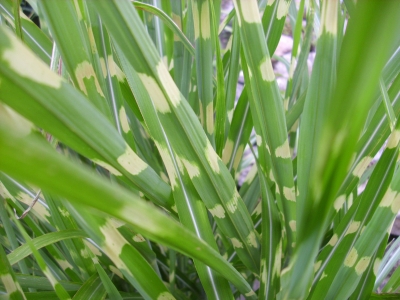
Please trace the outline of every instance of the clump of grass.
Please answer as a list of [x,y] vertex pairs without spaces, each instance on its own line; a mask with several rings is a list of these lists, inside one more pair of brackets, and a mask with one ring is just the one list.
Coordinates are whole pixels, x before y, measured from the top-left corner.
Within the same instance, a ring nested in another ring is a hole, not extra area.
[[[163,1],[154,6],[138,1],[29,1],[40,18],[41,29],[21,16],[9,0],[0,0],[0,195],[1,203],[0,292],[16,299],[52,298],[101,299],[233,299],[242,296],[249,299],[373,299],[384,275],[394,262],[384,257],[388,233],[400,206],[400,174],[397,167],[400,127],[397,118],[400,112],[399,2],[361,1],[300,1],[299,5],[286,0],[262,2],[243,0],[234,0],[235,8],[230,14],[232,31],[226,50],[222,52],[218,37],[224,26],[219,26],[221,1]],[[271,60],[288,16],[293,21],[293,45],[288,83],[283,95],[278,87]],[[244,167],[243,152],[255,139],[254,164],[241,187],[237,187],[238,176]],[[382,291],[395,294],[399,286],[400,271],[396,270]],[[316,37],[316,55],[312,73],[308,74],[307,61],[313,33]],[[20,215],[37,193],[39,202],[21,219],[15,218],[12,208]],[[237,82],[241,70],[246,83],[239,99],[235,101]],[[369,162],[383,146],[383,152],[375,166],[368,168]],[[365,190],[359,195],[356,188],[369,176]],[[306,28],[301,27],[306,14]]]

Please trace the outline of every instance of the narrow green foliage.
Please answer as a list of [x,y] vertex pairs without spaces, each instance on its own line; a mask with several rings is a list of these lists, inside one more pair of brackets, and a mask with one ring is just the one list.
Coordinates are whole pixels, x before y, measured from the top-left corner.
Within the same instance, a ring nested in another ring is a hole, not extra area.
[[33,254],[40,268],[43,273],[47,278],[51,284],[58,297],[63,300],[71,299],[69,295],[64,288],[58,281],[57,279],[51,271],[46,264],[44,259],[35,247],[30,238],[22,226],[19,222],[15,222],[16,220],[15,216],[12,216],[12,213],[10,209],[8,209],[8,213],[10,214],[18,229],[22,235]]
[[98,275],[94,274],[87,280],[77,292],[74,296],[74,300],[94,299],[100,299],[105,297],[106,293],[105,289],[104,288]]
[[[386,7],[387,11],[375,11],[380,6],[378,1],[369,4],[361,3],[358,12],[349,22],[346,35],[343,41],[338,64],[338,79],[335,90],[329,100],[328,109],[329,113],[321,131],[321,138],[318,144],[315,162],[315,171],[311,173],[309,186],[309,207],[303,220],[307,220],[308,226],[303,230],[299,232],[299,244],[295,256],[299,259],[290,268],[288,278],[292,274],[288,297],[302,297],[306,293],[309,279],[312,275],[312,265],[307,259],[315,256],[319,246],[314,243],[315,239],[319,240],[327,226],[329,213],[332,209],[339,188],[347,172],[351,158],[355,149],[356,142],[361,133],[362,126],[373,100],[374,90],[378,83],[380,73],[391,49],[394,36],[389,35],[390,29],[394,24],[390,21],[395,19],[397,7]],[[367,21],[368,16],[379,19],[381,15],[386,21],[380,23],[381,29],[366,30],[366,24],[371,24],[371,20]],[[378,42],[379,38],[379,43],[375,44],[375,50],[368,45],[368,51],[363,51],[363,58],[357,55],[371,40]],[[386,16],[393,12],[393,19]],[[312,211],[320,211],[318,215],[313,214]],[[388,35],[381,35],[381,30]],[[356,45],[360,50],[354,49],[354,45]],[[300,278],[304,284],[299,285]],[[350,60],[353,67],[349,68]],[[372,38],[371,33],[376,34]],[[332,143],[333,147],[327,147]],[[346,110],[341,109],[346,106]]]
[[[26,299],[19,283],[8,259],[4,250],[3,245],[0,249],[0,257],[1,261],[0,266],[0,278],[3,284],[6,293],[9,299]],[[2,213],[6,213],[6,205],[4,200],[2,200],[1,207]]]
[[217,24],[214,9],[213,3],[214,2],[210,1],[210,10],[212,19],[211,28],[213,29],[212,33],[213,41],[215,46],[216,52],[217,83],[216,93],[215,97],[216,101],[216,113],[215,128],[216,150],[217,154],[221,157],[225,142],[225,129],[227,113],[225,98],[225,87],[223,66],[221,54],[220,43],[217,32]]
[[248,78],[251,90],[251,95],[249,99],[255,129],[257,137],[257,142],[260,160],[264,173],[271,182],[275,182],[281,209],[284,215],[286,231],[288,235],[288,252],[295,245],[296,217],[295,203],[296,197],[290,152],[284,114],[284,108],[272,68],[272,64],[266,42],[262,38],[263,34],[263,30],[258,12],[256,1],[235,1],[236,10],[239,17],[238,21],[240,29],[242,44],[253,44],[253,47],[244,47],[243,51],[246,59],[249,74]]
[[14,21],[16,34],[22,41],[23,39],[22,28],[21,24],[20,7],[20,0],[13,0],[13,5]]
[[[47,64],[49,64],[51,59],[52,43],[48,36],[33,23],[30,19],[22,17],[20,19],[22,31],[23,39],[24,43],[38,56]],[[4,18],[8,19],[9,17],[11,25],[15,24],[13,12],[13,8],[9,0],[0,0],[0,10]]]
[[[213,0],[116,0],[65,0],[61,1],[29,0],[23,15],[19,0],[0,0],[0,298],[17,299],[283,299],[397,299],[400,288],[400,269],[392,271],[400,254],[397,240],[388,247],[386,242],[400,208],[399,148],[400,144],[400,1],[367,1]],[[284,41],[293,41],[290,49],[285,48]]]
[[212,145],[214,145],[214,108],[213,101],[212,80],[213,76],[212,65],[213,55],[212,34],[211,30],[212,26],[212,21],[210,7],[211,0],[192,0],[192,11],[194,23],[195,43],[195,55],[197,78],[197,84],[200,112],[200,120],[205,131]]

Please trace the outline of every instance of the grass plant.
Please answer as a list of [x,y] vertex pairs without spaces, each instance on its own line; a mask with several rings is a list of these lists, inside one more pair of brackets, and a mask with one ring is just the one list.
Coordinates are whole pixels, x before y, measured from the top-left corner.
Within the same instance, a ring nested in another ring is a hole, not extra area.
[[[400,270],[395,270],[388,283],[382,284],[399,255],[396,244],[387,248],[388,235],[400,207],[400,174],[398,167],[400,132],[400,1],[354,0],[274,0],[270,1],[234,0],[234,9],[221,21],[221,0],[132,1],[124,0],[28,1],[40,19],[40,28],[21,13],[18,0],[0,0],[0,295],[12,299],[242,299],[391,299],[399,296]],[[279,90],[272,60],[287,19],[291,22],[294,44],[289,65],[289,78],[285,90]],[[218,35],[228,27],[231,34],[226,48],[222,48]],[[316,54],[311,72],[307,65],[311,44],[315,44]],[[241,71],[244,76],[244,88],[236,101],[237,83]],[[37,203],[22,218],[18,218],[35,199]]]

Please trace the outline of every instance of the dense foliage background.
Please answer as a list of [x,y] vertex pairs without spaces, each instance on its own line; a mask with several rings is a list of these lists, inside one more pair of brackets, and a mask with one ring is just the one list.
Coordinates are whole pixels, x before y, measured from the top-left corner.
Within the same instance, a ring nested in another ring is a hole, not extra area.
[[[395,264],[399,254],[396,241],[384,255],[391,226],[400,208],[400,174],[398,167],[400,132],[400,24],[400,1],[278,0],[273,1],[235,0],[234,7],[220,23],[221,1],[199,0],[183,1],[83,1],[28,1],[39,21],[35,24],[21,12],[18,1],[0,0],[0,292],[9,299],[203,299],[388,299],[396,296],[400,283],[400,271],[396,269],[387,282],[382,282]],[[286,23],[294,37],[290,61],[273,56]],[[283,91],[279,89],[273,69],[273,58],[287,64],[289,79]],[[311,74],[307,64],[310,47],[317,49]],[[219,38],[220,32],[231,32],[227,46],[222,49]],[[237,83],[241,72],[244,77],[244,88],[237,99]]]

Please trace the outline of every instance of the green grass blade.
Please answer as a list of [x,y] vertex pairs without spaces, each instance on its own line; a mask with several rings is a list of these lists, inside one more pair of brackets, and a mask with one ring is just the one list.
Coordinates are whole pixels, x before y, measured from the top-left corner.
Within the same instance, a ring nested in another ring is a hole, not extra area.
[[[135,10],[127,2],[121,1],[116,3],[103,2],[96,7],[118,45],[127,60],[125,73],[129,74],[136,72],[147,90],[156,110],[165,134],[173,144],[173,149],[180,158],[202,200],[206,206],[213,214],[218,225],[236,246],[239,255],[245,264],[256,273],[259,262],[258,238],[255,232],[249,215],[238,193],[234,182],[225,166],[217,155],[192,110],[186,101],[179,92],[163,63],[157,55],[148,40],[147,36],[143,34],[143,26],[137,18]],[[137,101],[141,101],[143,106],[149,104],[144,97],[137,97]],[[182,133],[180,137],[176,138],[176,132]],[[134,80],[131,80],[130,86],[134,87]]]
[[322,127],[330,112],[328,111],[329,98],[332,93],[336,79],[336,49],[337,29],[338,1],[324,1],[322,4],[322,22],[317,44],[317,51],[310,82],[306,97],[301,120],[299,138],[297,161],[297,173],[298,177],[297,182],[297,227],[299,234],[307,228],[306,216],[309,211],[313,209],[313,203],[309,200],[311,191],[309,188],[311,178],[309,174],[315,173],[316,163],[315,155],[318,150],[317,148],[322,137]]
[[209,0],[192,0],[192,10],[194,23],[195,39],[195,55],[197,78],[197,83],[198,95],[200,103],[200,121],[212,145],[214,145],[214,119],[213,88],[213,66],[212,62],[213,56],[213,48],[211,36],[212,35],[210,23],[211,17]]
[[[92,55],[94,45],[90,43],[89,37],[93,38],[93,33],[91,28],[85,26],[84,13],[78,2],[64,1],[57,3],[53,1],[39,1],[39,6],[44,15],[52,35],[56,43],[64,64],[74,84],[81,92],[85,94],[88,98],[102,113],[107,119],[111,121],[111,116],[110,109],[105,98],[103,88],[99,81],[100,74],[95,72],[94,61],[97,57]],[[76,47],[76,45],[81,45],[81,47]]]
[[[72,261],[77,274],[81,275],[81,280],[85,280],[95,273],[95,269],[93,265],[93,262],[87,254],[89,250],[88,251],[87,247],[81,239],[75,239],[71,240],[66,240],[62,243],[64,252],[67,254],[67,261]],[[53,220],[52,224],[59,230],[78,229],[77,224],[61,201],[56,196],[45,193],[44,192],[45,198],[50,210],[51,216]],[[68,253],[79,253],[82,255],[72,255],[69,257]]]
[[234,9],[232,9],[220,23],[219,26],[218,31],[218,35],[222,33],[222,32],[227,26],[232,19],[235,15],[235,13],[236,13]]
[[361,279],[349,300],[359,300],[368,298],[372,293],[374,289],[374,285],[378,271],[379,266],[386,247],[389,236],[389,233],[387,233],[382,240],[380,245],[376,253],[371,259],[371,261],[367,269],[363,274]]
[[[53,291],[53,288],[51,284],[46,277],[42,277],[29,275],[20,274],[16,274],[16,277],[22,288],[25,289],[31,288],[33,287],[39,290],[52,291]],[[80,288],[81,284],[73,282],[60,280],[60,284],[68,291],[66,292],[74,292],[78,290]]]
[[[25,210],[16,199],[28,202],[26,204],[31,204],[36,194],[26,187],[26,183],[22,182],[18,182],[11,178],[1,173],[0,178],[1,176],[0,192],[8,202],[10,206],[16,209],[18,215],[22,215]],[[61,279],[66,279],[66,275],[74,280],[79,281],[79,277],[73,268],[63,252],[53,243],[46,246],[47,252],[41,252],[42,255],[46,263],[57,276]],[[47,222],[52,219],[43,218],[40,216],[45,216],[49,217],[49,213],[43,199],[39,198],[39,200],[33,208],[24,218],[22,222],[26,224],[25,228],[29,229],[30,235],[39,237],[46,234],[47,230],[54,230],[54,227]],[[34,265],[33,268],[39,270],[39,268],[35,262],[27,258],[27,262]],[[17,236],[18,239],[23,239],[20,233]],[[53,258],[49,259],[49,254]]]
[[345,5],[347,10],[351,17],[353,15],[356,9],[356,4],[354,0],[344,0]]
[[[247,63],[251,90],[250,104],[254,126],[257,136],[257,141],[260,164],[264,169],[265,174],[268,174],[268,179],[276,183],[284,215],[286,229],[288,236],[288,250],[292,248],[295,244],[295,237],[296,207],[295,203],[296,197],[295,188],[293,180],[293,173],[285,120],[283,104],[275,78],[269,53],[265,40],[258,9],[256,1],[234,1],[239,23],[240,31],[242,42],[243,48]],[[269,174],[273,174],[272,178]]]
[[[364,133],[357,143],[355,158],[338,193],[339,197],[343,195],[348,195],[357,185],[362,175],[374,157],[382,147],[382,146],[389,136],[391,131],[385,110],[382,102],[371,119],[369,127]],[[390,99],[396,116],[400,116],[400,73],[393,81],[388,93]]]
[[225,96],[225,88],[224,71],[221,53],[219,37],[217,31],[217,21],[215,15],[215,11],[214,6],[212,1],[210,1],[211,22],[212,38],[213,43],[216,51],[216,63],[217,83],[215,95],[215,143],[216,141],[215,148],[217,153],[221,158],[223,149],[225,144],[226,132],[225,127],[227,119],[227,108]]
[[[181,65],[182,63],[182,69],[178,69],[179,67],[180,60],[176,60],[177,56],[180,55],[178,48],[174,47],[175,54],[174,63],[174,79],[180,91],[185,98],[185,99],[189,99],[189,91],[193,92],[196,88],[197,91],[197,86],[193,83],[192,87],[190,88],[192,77],[192,63],[193,65],[192,58],[195,56],[191,54],[187,50],[183,51],[182,56]],[[190,0],[185,13],[183,6],[179,7],[180,23],[184,32],[188,39],[193,45],[194,41],[194,21],[192,17],[192,6]],[[172,2],[173,10],[179,10],[174,7],[178,4],[177,0]]]
[[226,90],[225,88],[226,93],[225,97],[227,118],[226,129],[229,133],[230,126],[232,122],[234,106],[235,104],[237,85],[239,76],[240,68],[240,64],[238,63],[240,60],[240,37],[238,28],[238,24],[235,19],[233,22],[233,31],[227,46],[226,52],[225,52],[223,60],[229,59],[229,61],[225,67],[226,69]]
[[390,277],[390,278],[384,287],[382,291],[382,292],[387,293],[393,293],[394,291],[398,291],[398,288],[400,284],[400,268],[396,268],[396,269]]
[[[352,294],[357,285],[370,263],[372,263],[371,258],[378,248],[380,243],[369,243],[372,237],[377,235],[384,238],[400,208],[399,186],[400,182],[399,172],[397,170],[390,185],[387,190],[370,222],[367,224],[360,237],[347,255],[327,294],[329,296],[334,294],[341,298],[346,298]],[[399,140],[399,126],[396,126],[396,129],[391,136],[388,142],[388,149],[394,148],[398,148]]]
[[[380,73],[387,59],[396,32],[391,29],[398,18],[399,7],[394,3],[383,11],[379,1],[359,2],[356,13],[349,22],[342,45],[338,63],[337,83],[329,105],[330,114],[327,118],[322,131],[316,154],[315,172],[310,175],[309,194],[309,200],[313,207],[303,219],[308,221],[309,225],[299,238],[299,243],[294,255],[297,263],[287,269],[287,277],[291,279],[288,287],[283,287],[286,292],[284,298],[303,298],[307,290],[308,282],[312,275],[312,263],[318,251],[318,245],[316,241],[320,240],[327,225],[327,216],[333,208],[336,195],[346,174],[366,117],[373,101],[374,92],[379,80]],[[333,149],[327,146],[331,144],[335,145]],[[374,26],[379,23],[379,27]]]
[[262,195],[262,230],[264,238],[262,240],[262,255],[260,275],[261,279],[260,284],[259,299],[275,299],[280,287],[280,275],[282,255],[282,246],[281,223],[277,206],[276,206],[274,197],[268,185],[264,174],[261,168],[258,165],[258,174],[260,179]]
[[[377,278],[375,283],[374,290],[376,290],[380,287],[382,283],[388,276],[392,269],[396,267],[396,263],[400,254],[398,246],[400,241],[396,239],[387,247],[387,251],[385,251],[385,254],[382,259],[379,268]],[[393,275],[396,274],[396,275],[390,278],[383,288],[381,292],[389,292],[395,290],[397,285],[392,286],[394,282],[398,281],[398,273],[397,268]]]
[[[0,245],[0,280],[4,287],[9,300],[10,299],[17,300],[26,299],[24,295],[23,291],[20,285],[17,280],[16,276],[7,258],[6,254],[2,245]],[[5,211],[5,207],[6,207],[4,199],[0,199],[1,203],[0,209]]]
[[[158,204],[171,209],[173,202],[170,187],[163,182],[147,164],[138,157],[124,141],[104,116],[90,104],[84,96],[59,77],[50,71],[25,48],[6,30],[1,27],[0,32],[5,37],[1,39],[2,62],[0,69],[0,75],[2,79],[2,90],[0,94],[2,101],[17,109],[21,113],[41,127],[75,150],[107,169],[116,176],[125,176],[133,183],[141,188],[145,195]],[[21,56],[29,58],[32,65],[18,64],[17,62]],[[38,71],[41,75],[39,80],[37,76]]]
[[[165,59],[168,66],[169,72],[173,68],[174,60],[173,62],[174,44],[174,37],[175,35],[173,31],[157,19],[156,20],[155,20],[157,24],[157,21],[160,29],[159,38],[159,39],[163,41],[164,46],[162,54]],[[168,16],[172,16],[172,6],[170,2],[168,1],[162,1],[158,0],[157,6],[161,7],[161,8]]]
[[[27,206],[31,205],[33,200],[38,194],[38,189],[30,187],[26,182],[22,181],[23,182],[17,181],[3,173],[0,173],[0,178],[1,182],[0,187],[0,192],[3,196],[16,211],[19,216],[21,216]],[[41,198],[39,194],[37,205],[34,205],[30,211],[30,213],[26,215],[25,220],[27,224],[34,233],[35,231],[35,235],[41,235],[44,233],[43,229],[37,229],[39,228],[35,222],[36,219],[39,219],[42,224],[46,226],[52,226],[49,224],[50,216],[49,211],[47,206],[42,197]],[[20,204],[23,202],[24,206]]]
[[[315,16],[314,8],[312,4],[309,8],[307,15],[307,24],[305,30],[304,36],[301,47],[300,53],[296,50],[294,45],[292,52],[292,57],[289,72],[289,76],[286,90],[285,95],[285,100],[289,102],[288,105],[288,112],[286,116],[288,122],[290,112],[294,105],[301,101],[302,94],[304,93],[301,89],[302,85],[307,80],[305,74],[308,74],[308,70],[307,61],[312,40],[313,36],[314,14]],[[299,19],[295,22],[299,22],[303,19]],[[292,125],[287,127],[292,128]]]
[[239,192],[241,195],[249,211],[252,212],[252,216],[254,214],[254,210],[256,207],[258,203],[259,198],[261,194],[260,183],[257,170],[256,165],[253,165],[246,177],[243,183]]
[[233,114],[232,121],[225,146],[222,155],[222,160],[226,165],[228,169],[234,177],[240,163],[247,141],[249,140],[252,129],[252,119],[246,90],[244,90],[238,101]]
[[286,124],[288,131],[295,127],[297,128],[298,124],[296,124],[303,110],[306,97],[306,92],[303,92],[296,101],[291,107],[288,111],[286,115]]
[[387,79],[396,77],[396,74],[398,74],[400,66],[400,47],[398,47],[394,52],[391,57],[388,61],[382,73],[382,76],[386,85],[390,84],[390,80]]
[[[24,178],[35,184],[44,188],[50,192],[66,198],[73,202],[92,207],[132,224],[137,231],[148,237],[205,263],[213,268],[224,276],[236,286],[243,294],[254,293],[243,277],[215,251],[204,242],[159,210],[148,204],[138,197],[121,188],[111,184],[105,179],[95,175],[85,168],[69,161],[58,154],[42,139],[38,140],[36,136],[29,134],[30,128],[25,126],[15,128],[13,123],[2,117],[0,125],[0,142],[5,146],[0,148],[0,155],[5,159],[0,161],[0,169],[17,178]],[[24,156],[23,162],[19,159]],[[53,165],[58,165],[55,170]],[[70,182],[66,186],[64,182]],[[72,185],[75,189],[69,189]],[[105,201],[97,201],[101,198]],[[55,181],[54,178],[61,178]]]
[[17,35],[23,42],[23,39],[20,13],[20,2],[19,0],[15,0],[14,2],[13,0],[13,9],[14,21],[14,25],[16,33],[16,37]]
[[285,24],[286,16],[288,12],[291,0],[276,0],[274,1],[268,1],[262,19],[262,25],[264,29],[265,34],[268,38],[268,52],[271,56],[275,51],[278,44]]
[[135,248],[136,248],[152,267],[159,276],[161,276],[160,269],[157,263],[157,256],[154,250],[149,241],[140,234],[135,231],[130,224],[118,224],[117,231]]
[[[203,203],[199,200],[200,198],[186,170],[179,168],[179,159],[172,152],[172,146],[166,138],[164,138],[165,146],[161,142],[158,142],[158,148],[161,153],[167,169],[170,178],[178,183],[172,185],[173,193],[180,220],[184,226],[194,232],[197,236],[205,241],[216,250],[218,250],[210,225],[206,209]],[[232,298],[232,293],[227,282],[218,274],[202,263],[196,260],[194,261],[200,279],[209,299],[228,299]],[[155,131],[162,132],[162,128],[160,127],[155,130],[153,137],[157,136]],[[156,141],[160,141],[160,137],[153,139]],[[154,124],[153,120],[151,123]]]
[[[39,300],[43,299],[50,300],[58,300],[59,298],[56,292],[50,292],[47,291],[43,292],[26,292],[25,295],[26,296],[28,300]],[[69,293],[71,297],[74,295],[73,292],[69,292]]]
[[160,278],[152,267],[139,252],[139,251],[130,244],[128,242],[117,229],[121,225],[113,219],[106,217],[101,217],[94,214],[88,214],[82,206],[74,206],[70,204],[68,209],[81,226],[89,235],[94,242],[99,245],[102,251],[112,260],[116,267],[123,275],[138,291],[145,299],[156,299],[161,296],[168,297],[172,296]]
[[[52,48],[52,44],[49,38],[30,20],[26,18],[22,17],[21,19],[22,31],[24,41],[29,48],[42,60],[48,65],[50,64]],[[14,20],[13,11],[11,4],[6,0],[0,0],[0,10],[1,14],[6,18],[4,19],[10,20],[9,24],[14,24]]]
[[[156,16],[162,20],[167,27],[172,30],[174,34],[179,40],[189,53],[193,56],[195,55],[195,50],[193,46],[189,40],[178,25],[176,21],[176,19],[172,19],[163,11],[152,5],[150,5],[136,1],[132,2],[136,8],[144,10]],[[174,5],[173,3],[170,4]]]
[[[393,52],[390,58],[387,62],[382,72],[382,84],[387,87],[390,87],[391,83],[396,76],[397,78],[400,68],[400,47],[394,47]],[[377,107],[380,106],[383,101],[381,101],[382,94],[382,90],[380,87],[376,92],[374,107],[371,111],[366,122],[365,121],[365,126],[364,131],[365,131],[373,114],[374,114]],[[399,44],[400,40],[395,44],[395,45]],[[386,109],[390,109],[388,106]]]
[[[180,221],[183,225],[209,244],[213,248],[217,251],[217,248],[204,204],[199,200],[199,196],[190,178],[190,173],[183,168],[184,163],[181,159],[174,151],[174,143],[166,135],[156,111],[143,85],[140,84],[140,79],[133,69],[129,73],[132,78],[131,82],[133,90],[141,93],[140,97],[139,106],[143,114],[150,135],[157,146],[166,167],[169,177]],[[200,279],[209,299],[227,299],[232,298],[232,294],[227,283],[221,276],[199,261],[194,261]]]
[[[187,69],[188,66],[184,64],[184,56],[188,54],[184,47],[181,40],[174,35],[173,50],[173,60],[174,64],[173,71],[173,77],[176,84],[179,89],[183,94],[182,86],[181,88],[181,83],[183,80],[183,74]],[[183,15],[184,15],[183,11],[182,2],[178,1],[172,1],[171,4],[171,17],[174,23],[182,33],[184,24]],[[194,48],[193,50],[193,57],[194,55]],[[190,43],[189,39],[186,40]]]
[[[32,240],[34,247],[38,250],[49,245],[66,239],[79,238],[85,238],[88,236],[82,230],[74,229],[66,229],[66,230],[55,232],[49,233],[38,237]],[[24,244],[19,247],[9,254],[8,253],[7,257],[11,265],[12,265],[23,259],[31,254],[32,252],[28,244]]]
[[18,229],[24,238],[25,241],[29,247],[39,266],[44,275],[45,275],[51,284],[58,297],[62,300],[72,299],[71,298],[64,288],[59,282],[55,275],[51,271],[47,265],[43,257],[35,247],[31,239],[23,227],[12,214],[12,211],[9,209],[8,211],[16,225]]
[[[313,294],[312,299],[320,299],[329,289],[341,267],[341,263],[354,245],[362,232],[363,228],[368,225],[379,204],[390,184],[395,167],[398,154],[397,143],[393,146],[389,145],[382,155],[369,180],[366,188],[362,194],[358,197],[337,228],[334,232],[334,234],[329,242],[318,257],[316,265],[318,266],[314,279],[315,285],[315,291],[312,291]],[[338,201],[334,205],[335,209],[338,211],[343,203]],[[343,197],[338,199],[346,200]]]
[[[10,244],[10,248],[13,252],[19,245],[17,239],[17,235],[13,227],[10,219],[6,211],[5,206],[0,209],[0,218],[2,225],[4,228],[6,235],[5,237],[7,238]],[[21,261],[17,263],[19,264],[18,265],[21,273],[29,274],[29,270],[27,266],[26,261]],[[5,199],[6,201],[6,197],[2,197]],[[11,261],[9,265],[12,265]]]
[[[190,180],[189,175],[185,174],[179,179],[181,183],[174,189],[174,193],[181,222],[186,228],[190,228],[198,237],[203,239],[213,248],[218,251],[217,247],[208,218],[207,211],[203,203],[199,201],[199,197],[193,185]],[[194,261],[198,275],[207,294],[207,299],[233,299],[232,292],[227,281],[219,274],[214,271],[205,264],[195,259]]]
[[107,291],[108,296],[110,299],[121,300],[123,299],[118,291],[116,287],[108,276],[103,268],[98,262],[94,262],[96,269],[101,279],[106,291]]
[[124,137],[124,139],[133,151],[138,152],[132,131],[129,125],[129,120],[127,116],[124,100],[120,87],[119,78],[117,69],[118,67],[114,60],[111,42],[106,29],[95,13],[94,14],[90,9],[89,14],[91,14],[91,22],[93,34],[96,38],[96,45],[98,45],[98,53],[107,92],[106,97],[111,105],[115,124],[118,132]]
[[387,116],[390,126],[390,128],[392,131],[395,125],[396,121],[396,119],[395,114],[386,88],[383,80],[381,77],[379,84],[380,89],[382,97],[382,101],[383,101]]
[[103,286],[100,278],[97,274],[93,274],[81,287],[77,292],[72,299],[76,300],[97,299],[104,299],[106,295],[106,292]]

